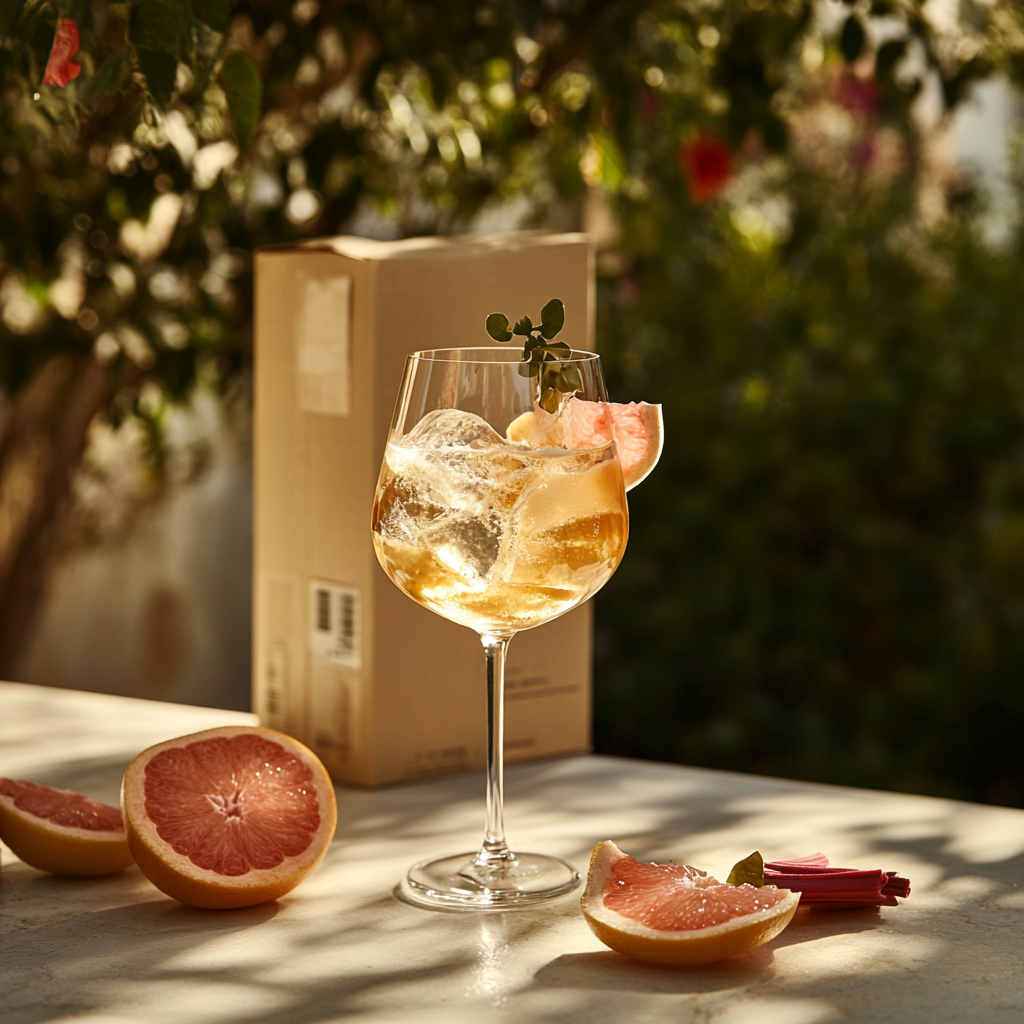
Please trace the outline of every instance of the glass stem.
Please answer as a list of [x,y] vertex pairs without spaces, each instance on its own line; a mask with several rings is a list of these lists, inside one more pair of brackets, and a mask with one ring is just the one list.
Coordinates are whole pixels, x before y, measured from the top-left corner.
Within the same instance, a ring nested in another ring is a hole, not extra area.
[[513,861],[515,857],[505,841],[503,814],[503,766],[504,672],[507,648],[512,635],[481,635],[487,663],[487,803],[484,841],[475,859],[477,867],[495,868]]

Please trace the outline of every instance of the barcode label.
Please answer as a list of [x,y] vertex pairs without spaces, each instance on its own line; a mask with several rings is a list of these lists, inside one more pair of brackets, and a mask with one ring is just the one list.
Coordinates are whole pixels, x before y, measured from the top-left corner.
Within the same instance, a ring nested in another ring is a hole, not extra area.
[[331,594],[329,590],[322,588],[318,588],[316,592],[317,596],[317,629],[322,632],[330,632],[330,618]]
[[311,580],[311,630],[310,645],[313,658],[358,671],[361,663],[360,638],[360,596],[357,588],[316,580]]

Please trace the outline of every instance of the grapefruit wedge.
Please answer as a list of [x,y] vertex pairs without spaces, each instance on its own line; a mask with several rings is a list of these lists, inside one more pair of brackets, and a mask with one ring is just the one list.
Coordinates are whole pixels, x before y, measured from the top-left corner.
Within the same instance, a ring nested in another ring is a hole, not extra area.
[[507,440],[528,444],[532,447],[561,447],[569,450],[603,445],[615,440],[627,492],[638,484],[653,470],[660,458],[663,446],[663,427],[662,406],[645,403],[624,404],[586,401],[569,395],[563,402],[556,414],[551,414],[538,407],[519,416],[509,426],[506,433]]
[[231,726],[204,731],[152,746],[133,760],[124,777],[121,800],[129,846],[139,867],[157,888],[186,905],[214,909],[245,907],[279,898],[299,884],[322,860],[334,834],[337,816],[334,789],[326,770],[314,753],[293,738],[265,728]]
[[595,846],[581,903],[584,915],[597,937],[609,947],[632,958],[660,964],[697,965],[718,961],[768,942],[789,925],[799,902],[799,894],[768,885],[758,888],[748,884],[737,886],[721,883],[697,869],[684,865],[643,863],[620,851],[612,841],[605,841]]
[[120,811],[115,807],[92,800],[80,794],[26,781],[0,778],[0,837],[21,860],[38,869],[60,875],[89,877],[113,874],[129,866],[132,862]]

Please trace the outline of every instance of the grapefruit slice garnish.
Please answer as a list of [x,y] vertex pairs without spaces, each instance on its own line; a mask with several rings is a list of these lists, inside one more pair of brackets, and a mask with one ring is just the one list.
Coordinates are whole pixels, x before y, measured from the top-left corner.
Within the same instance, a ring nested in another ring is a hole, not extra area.
[[0,837],[21,860],[38,869],[56,874],[87,877],[114,874],[133,863],[119,809],[90,799],[80,794],[26,781],[0,778]]
[[315,754],[295,739],[265,728],[232,726],[209,730],[152,746],[135,758],[126,772],[122,788],[122,805],[129,846],[140,868],[159,890],[190,906],[219,909],[254,905],[278,898],[297,886],[321,861],[333,837],[336,824],[336,804],[332,780]]
[[638,484],[653,470],[659,460],[663,446],[663,421],[661,405],[642,403],[625,404],[587,401],[569,395],[562,403],[557,413],[551,414],[540,408],[522,414],[509,425],[506,434],[507,440],[528,444],[532,447],[558,447],[572,449],[598,447],[615,440],[627,492]]
[[799,894],[767,885],[760,887],[722,883],[695,868],[671,864],[646,864],[622,852],[609,840],[595,846],[581,903],[584,915],[597,937],[612,949],[635,959],[664,964],[695,965],[714,962],[759,946],[777,936],[792,919],[800,899]]

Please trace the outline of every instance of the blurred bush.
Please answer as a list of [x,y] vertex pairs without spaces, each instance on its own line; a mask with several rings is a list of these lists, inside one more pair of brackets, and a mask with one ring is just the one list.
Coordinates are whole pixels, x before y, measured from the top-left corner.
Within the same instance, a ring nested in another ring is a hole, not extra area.
[[[1024,771],[1010,744],[1023,719],[1018,688],[1024,537],[1020,291],[1023,267],[1018,212],[988,208],[971,180],[947,174],[936,154],[945,122],[976,81],[995,74],[1020,82],[1024,65],[1024,21],[1010,0],[959,4],[959,16],[911,1],[490,0],[449,6],[415,0],[130,1],[124,4],[0,1],[0,587],[0,674],[12,663],[33,621],[48,561],[90,462],[90,431],[141,424],[150,469],[141,489],[159,489],[168,409],[201,388],[244,393],[249,362],[250,252],[258,244],[342,231],[385,237],[503,227],[592,228],[600,238],[599,332],[615,397],[664,401],[668,441],[661,467],[631,498],[634,526],[629,556],[600,600],[596,740],[602,750],[748,770],[1021,803]],[[77,76],[50,75],[59,18],[73,18],[80,40]]]
[[754,256],[734,251],[723,267],[707,251],[637,265],[636,297],[616,300],[607,284],[599,323],[616,340],[613,387],[665,402],[667,444],[658,471],[630,497],[635,527],[628,556],[599,603],[597,745],[607,751],[780,775],[1020,804],[1024,798],[1024,772],[1015,738],[1024,722],[1024,545],[1024,308],[1019,300],[1024,264],[1017,252],[994,254],[965,226],[953,223],[927,250],[937,265],[920,266],[921,251],[901,248],[871,217],[853,215],[838,226],[820,209],[813,240]]

